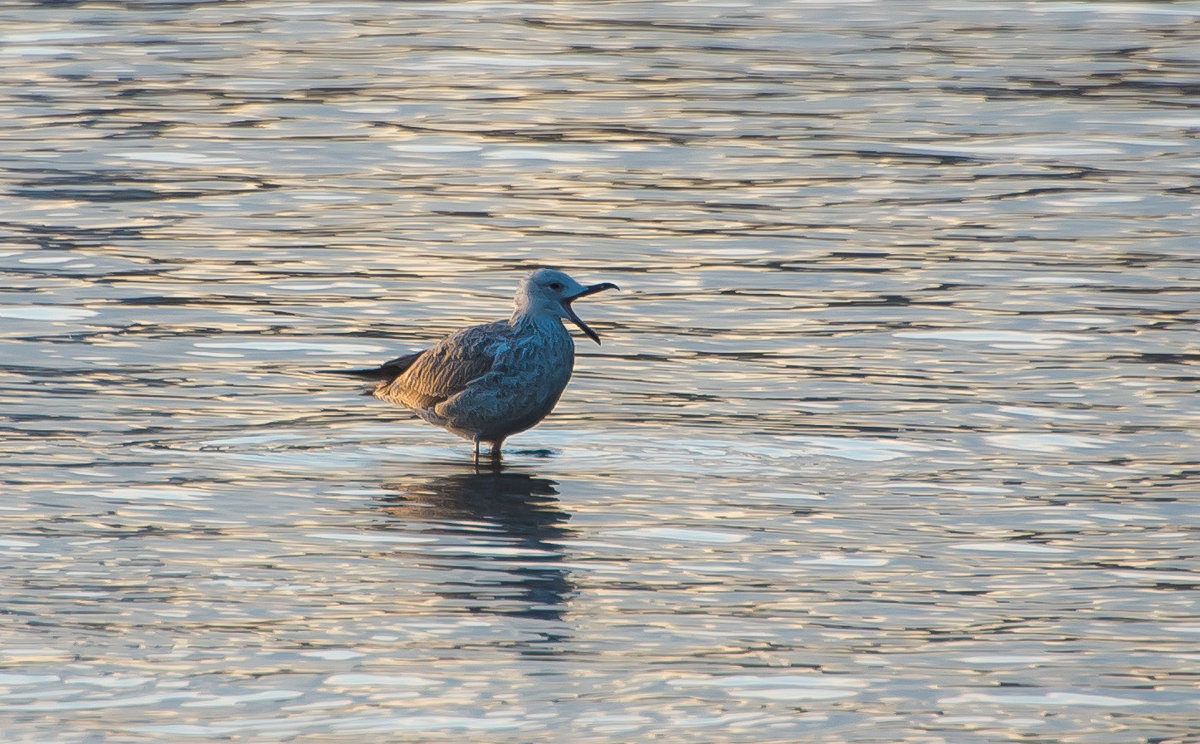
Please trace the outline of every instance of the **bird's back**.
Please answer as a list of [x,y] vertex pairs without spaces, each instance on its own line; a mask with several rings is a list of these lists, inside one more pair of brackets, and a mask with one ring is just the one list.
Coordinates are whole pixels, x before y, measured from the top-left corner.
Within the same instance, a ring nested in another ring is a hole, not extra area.
[[497,361],[494,349],[496,342],[512,332],[503,321],[465,328],[446,336],[431,348],[414,355],[411,362],[398,374],[377,386],[375,396],[383,400],[418,410],[430,408],[461,392],[473,381],[491,370]]
[[493,441],[533,426],[552,410],[571,376],[575,345],[561,322],[555,318],[545,318],[537,322],[514,326],[504,321],[470,327],[451,334],[420,355],[395,379],[380,384],[375,391],[376,397],[411,408],[424,419],[466,438]]

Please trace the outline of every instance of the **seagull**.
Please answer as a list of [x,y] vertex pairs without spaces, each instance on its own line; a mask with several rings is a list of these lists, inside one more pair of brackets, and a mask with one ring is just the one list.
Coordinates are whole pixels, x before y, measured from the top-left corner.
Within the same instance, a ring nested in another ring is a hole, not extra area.
[[492,462],[501,460],[501,445],[507,437],[533,427],[552,411],[571,377],[574,363],[574,341],[562,321],[569,320],[598,345],[600,336],[577,316],[572,301],[618,286],[610,282],[584,286],[562,271],[543,267],[524,278],[515,292],[513,313],[509,319],[460,329],[439,340],[433,347],[386,362],[377,368],[344,372],[380,381],[370,394],[379,399],[410,408],[420,418],[474,443],[474,463],[479,464],[481,443],[490,443]]

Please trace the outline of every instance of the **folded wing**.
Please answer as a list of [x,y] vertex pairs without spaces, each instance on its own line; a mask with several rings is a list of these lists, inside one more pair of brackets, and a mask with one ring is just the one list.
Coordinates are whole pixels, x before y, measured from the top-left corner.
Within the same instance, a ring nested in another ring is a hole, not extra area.
[[389,402],[399,403],[414,409],[429,409],[463,391],[475,380],[490,372],[495,364],[497,351],[507,337],[507,324],[502,322],[467,328],[447,336],[432,348],[423,352],[394,360],[382,366],[400,370],[395,376],[380,383],[373,392],[376,397]]

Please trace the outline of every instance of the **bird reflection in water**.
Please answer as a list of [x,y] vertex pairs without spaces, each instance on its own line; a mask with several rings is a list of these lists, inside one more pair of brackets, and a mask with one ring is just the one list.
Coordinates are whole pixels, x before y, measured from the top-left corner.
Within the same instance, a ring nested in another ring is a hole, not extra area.
[[563,619],[566,598],[573,590],[565,569],[556,565],[564,560],[560,542],[574,534],[565,524],[571,516],[559,507],[555,481],[526,474],[494,470],[454,474],[433,479],[385,484],[384,510],[409,531],[439,536],[438,550],[421,554],[432,568],[459,570],[442,583],[436,593],[468,611],[556,621]]

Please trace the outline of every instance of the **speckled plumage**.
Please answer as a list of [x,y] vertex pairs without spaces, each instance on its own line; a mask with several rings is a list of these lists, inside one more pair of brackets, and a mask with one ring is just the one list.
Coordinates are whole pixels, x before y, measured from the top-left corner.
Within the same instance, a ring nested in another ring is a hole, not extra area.
[[574,299],[616,286],[606,282],[585,287],[561,272],[544,268],[529,275],[521,284],[514,298],[514,313],[509,320],[468,327],[450,334],[428,350],[394,360],[373,371],[385,379],[373,390],[376,398],[408,407],[424,420],[474,442],[476,461],[480,441],[492,444],[492,458],[498,458],[503,439],[538,424],[553,409],[571,377],[574,361],[574,341],[561,320],[570,319],[599,344],[599,337],[577,317],[569,305]]

